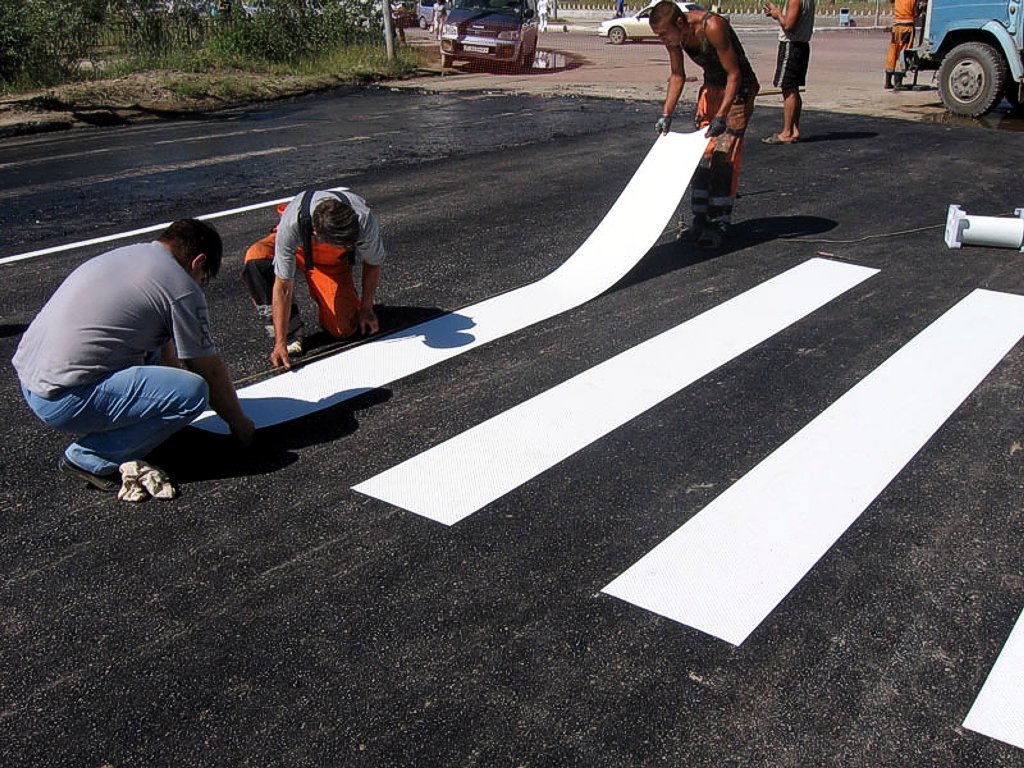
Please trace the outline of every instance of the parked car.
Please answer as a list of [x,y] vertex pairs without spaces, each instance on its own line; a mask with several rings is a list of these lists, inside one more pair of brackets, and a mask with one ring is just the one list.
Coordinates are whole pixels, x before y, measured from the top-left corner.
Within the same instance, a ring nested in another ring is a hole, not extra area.
[[421,29],[429,29],[433,22],[433,0],[417,0],[416,9],[416,15],[418,20],[418,24]]
[[[612,44],[619,45],[631,39],[639,39],[656,37],[649,24],[649,18],[654,5],[652,4],[632,15],[610,19],[601,23],[598,32],[599,36],[607,37]],[[701,5],[689,2],[676,2],[683,12],[705,9]]]
[[443,28],[440,42],[442,66],[447,67],[455,60],[477,60],[526,68],[532,63],[537,46],[538,33],[536,0],[454,0],[449,5],[449,13]]

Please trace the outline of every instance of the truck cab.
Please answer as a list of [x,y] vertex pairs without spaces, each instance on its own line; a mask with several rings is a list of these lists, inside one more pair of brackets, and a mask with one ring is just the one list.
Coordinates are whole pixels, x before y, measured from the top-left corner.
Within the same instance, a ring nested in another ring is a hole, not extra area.
[[913,69],[938,70],[938,89],[944,105],[951,113],[971,117],[978,117],[992,110],[1005,97],[1016,107],[1024,97],[1024,63],[1021,58],[1024,47],[1024,23],[1021,18],[1024,7],[1024,0],[928,0],[921,45],[908,52],[908,66]]

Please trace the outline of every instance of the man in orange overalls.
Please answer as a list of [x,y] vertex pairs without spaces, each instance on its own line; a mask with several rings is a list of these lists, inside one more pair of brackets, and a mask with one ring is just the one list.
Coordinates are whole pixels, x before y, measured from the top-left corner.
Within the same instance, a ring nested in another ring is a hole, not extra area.
[[712,249],[721,247],[729,225],[737,189],[744,134],[750,119],[759,84],[737,36],[727,20],[716,14],[705,11],[682,12],[674,2],[663,0],[653,7],[649,24],[669,52],[671,72],[665,102],[655,129],[660,133],[667,133],[685,82],[684,53],[704,70],[704,81],[698,96],[695,123],[698,128],[707,128],[706,135],[711,140],[692,180],[691,197],[694,220],[688,235],[699,247]]
[[891,32],[891,37],[887,50],[885,66],[885,89],[901,90],[905,71],[905,67],[901,54],[911,46],[913,41],[915,20],[918,12],[918,0],[893,0],[893,14]]
[[[295,271],[300,268],[305,274],[311,297],[318,307],[318,324],[328,333],[341,339],[360,331],[365,334],[376,333],[379,327],[373,304],[385,252],[378,222],[362,197],[350,192],[311,191],[296,196],[280,210],[281,218],[275,230],[249,247],[246,253],[242,278],[274,344],[270,359],[275,367],[291,368],[290,357],[302,353],[300,331],[302,324],[293,295]],[[304,221],[308,221],[308,236],[313,256],[311,268],[306,268]],[[356,293],[352,273],[355,262],[361,262],[361,297]]]

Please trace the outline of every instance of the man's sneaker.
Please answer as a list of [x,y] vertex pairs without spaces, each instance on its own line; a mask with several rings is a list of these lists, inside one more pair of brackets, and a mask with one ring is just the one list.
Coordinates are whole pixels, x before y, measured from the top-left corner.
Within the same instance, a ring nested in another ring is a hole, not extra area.
[[291,357],[296,357],[301,356],[304,352],[303,343],[301,339],[297,339],[286,344],[286,350],[290,358]]
[[708,250],[716,250],[722,247],[725,237],[724,230],[717,226],[709,225],[702,232],[696,242],[696,246],[701,249]]
[[94,474],[78,466],[62,456],[58,463],[58,467],[61,472],[78,479],[99,490],[106,492],[117,492],[121,486],[120,474],[116,472],[104,475]]

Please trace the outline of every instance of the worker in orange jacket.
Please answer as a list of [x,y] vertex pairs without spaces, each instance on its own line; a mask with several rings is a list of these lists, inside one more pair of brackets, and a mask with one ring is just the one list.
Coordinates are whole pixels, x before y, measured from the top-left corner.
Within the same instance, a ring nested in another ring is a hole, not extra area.
[[905,66],[902,54],[912,45],[914,37],[914,26],[919,10],[918,0],[890,0],[893,4],[891,36],[886,55],[884,89],[901,90],[905,73]]
[[[358,332],[374,334],[380,329],[373,305],[385,252],[379,224],[363,198],[349,191],[323,191],[309,190],[279,208],[280,220],[274,231],[249,247],[245,255],[242,277],[267,332],[274,344],[270,359],[275,367],[291,368],[291,356],[302,354],[302,340],[299,334],[303,324],[294,297],[295,272],[298,268],[304,273],[311,297],[318,307],[318,325],[334,337],[345,338]],[[353,266],[361,263],[361,296],[355,292]],[[311,265],[306,262],[307,243],[313,254]]]

